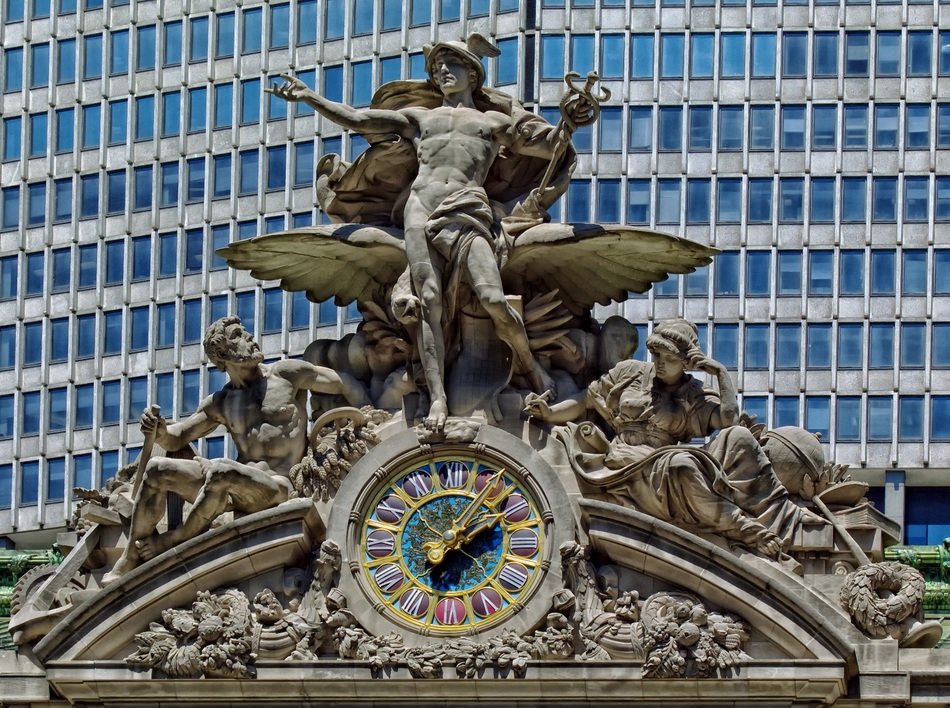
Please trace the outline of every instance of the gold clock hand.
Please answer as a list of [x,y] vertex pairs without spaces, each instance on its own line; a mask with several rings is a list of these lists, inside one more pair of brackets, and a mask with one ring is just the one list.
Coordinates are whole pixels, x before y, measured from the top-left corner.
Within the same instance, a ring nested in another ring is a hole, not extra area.
[[461,531],[469,524],[471,518],[491,493],[494,489],[499,478],[504,474],[505,470],[501,469],[487,479],[485,484],[482,489],[458,518],[453,521],[453,527],[458,527]]
[[482,489],[472,500],[462,513],[453,520],[451,528],[443,532],[439,541],[433,541],[423,544],[423,548],[427,553],[427,559],[432,565],[436,565],[443,560],[446,552],[455,548],[462,542],[464,533],[473,516],[495,488],[497,482],[505,472],[504,468],[499,470],[488,478]]
[[464,529],[464,538],[462,543],[467,543],[474,539],[479,534],[483,531],[490,529],[495,525],[504,514],[499,512],[497,513],[484,514],[478,517]]

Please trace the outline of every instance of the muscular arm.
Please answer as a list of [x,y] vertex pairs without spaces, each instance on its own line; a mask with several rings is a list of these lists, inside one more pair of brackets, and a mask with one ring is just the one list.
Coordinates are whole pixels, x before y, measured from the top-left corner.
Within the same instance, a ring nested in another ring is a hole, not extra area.
[[319,366],[300,360],[285,360],[282,364],[281,373],[293,382],[295,386],[316,393],[342,395],[352,405],[360,407],[371,403],[362,385],[351,375],[337,372],[330,368]]
[[217,428],[220,422],[217,412],[217,403],[213,394],[202,401],[196,412],[183,421],[179,421],[164,427],[160,426],[156,434],[156,442],[167,451],[174,452],[182,449],[192,442],[209,434]]
[[416,132],[416,126],[402,113],[397,111],[374,109],[359,110],[345,104],[334,102],[314,92],[299,79],[289,75],[282,75],[286,82],[268,90],[290,102],[302,101],[312,107],[320,114],[342,127],[363,134],[395,133],[406,138],[413,138]]

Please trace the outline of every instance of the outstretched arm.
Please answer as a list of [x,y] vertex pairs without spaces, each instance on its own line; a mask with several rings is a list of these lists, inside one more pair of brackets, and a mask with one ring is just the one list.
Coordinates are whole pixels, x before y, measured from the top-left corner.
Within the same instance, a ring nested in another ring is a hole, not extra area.
[[282,74],[285,83],[273,85],[268,91],[290,102],[302,101],[312,107],[320,114],[344,128],[363,134],[395,133],[410,139],[415,133],[415,126],[401,113],[397,111],[376,109],[358,110],[348,105],[332,101],[315,93],[300,78],[287,74]]

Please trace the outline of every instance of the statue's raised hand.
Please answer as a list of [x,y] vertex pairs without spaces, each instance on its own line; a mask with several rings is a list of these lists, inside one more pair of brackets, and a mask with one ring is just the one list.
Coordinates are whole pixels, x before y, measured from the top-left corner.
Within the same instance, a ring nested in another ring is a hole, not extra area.
[[717,376],[726,371],[724,365],[712,358],[707,356],[700,349],[693,349],[687,355],[686,365],[687,369],[701,371],[709,375]]
[[279,84],[275,83],[266,91],[290,102],[296,102],[304,99],[306,94],[310,92],[310,88],[298,77],[288,74],[281,74],[284,83]]
[[144,435],[154,434],[158,439],[164,434],[166,427],[166,422],[163,416],[157,414],[150,409],[145,409],[140,418],[140,428]]
[[546,420],[551,412],[551,408],[549,402],[553,397],[552,393],[549,389],[542,394],[528,393],[525,397],[525,404],[524,411],[531,417],[537,418],[541,420]]

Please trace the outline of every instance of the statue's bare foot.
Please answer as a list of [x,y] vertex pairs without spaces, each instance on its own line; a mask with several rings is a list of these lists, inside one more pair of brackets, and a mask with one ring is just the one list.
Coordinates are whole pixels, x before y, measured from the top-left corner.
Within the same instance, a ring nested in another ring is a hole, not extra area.
[[160,533],[135,542],[135,546],[140,557],[144,560],[148,561],[174,546],[178,540],[173,532]]
[[112,570],[104,575],[101,580],[101,585],[104,587],[115,582],[138,565],[138,554],[132,553],[131,554],[127,551],[119,559]]
[[447,418],[447,404],[445,398],[436,398],[431,403],[428,416],[423,420],[423,426],[427,429],[439,433],[443,432]]

